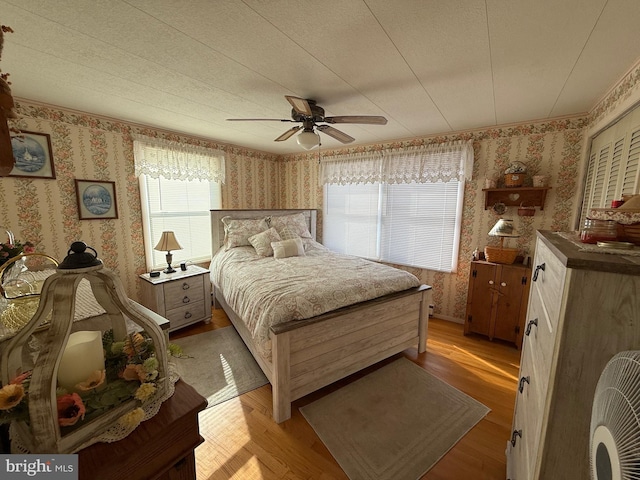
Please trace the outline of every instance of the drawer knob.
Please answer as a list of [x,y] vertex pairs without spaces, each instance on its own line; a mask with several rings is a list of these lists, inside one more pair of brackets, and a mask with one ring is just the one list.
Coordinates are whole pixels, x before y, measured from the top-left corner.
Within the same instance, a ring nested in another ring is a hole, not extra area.
[[536,280],[537,282],[538,275],[540,270],[545,271],[546,266],[545,263],[543,263],[541,264],[536,266],[532,280],[535,282]]
[[494,281],[492,280],[490,280],[488,281],[489,285],[493,285],[494,283]]
[[527,325],[525,333],[526,336],[529,336],[531,332],[532,326],[537,326],[538,324],[538,319],[536,318],[531,320],[530,320]]
[[187,283],[185,281],[182,285],[182,289],[184,290],[188,290],[190,287],[191,286]]
[[184,296],[182,300],[182,303],[185,304],[190,303],[190,298],[188,296]]
[[530,384],[530,377],[528,376],[524,377],[524,376],[520,378],[518,390],[519,390],[519,393],[523,393],[525,383]]
[[184,316],[185,319],[188,319],[192,317],[192,314],[190,312],[186,312]]
[[512,448],[513,447],[515,447],[516,443],[518,437],[522,438],[522,430],[514,430],[512,434],[511,441]]
[[507,283],[505,282],[501,282],[501,286],[504,287],[508,286],[507,285]]

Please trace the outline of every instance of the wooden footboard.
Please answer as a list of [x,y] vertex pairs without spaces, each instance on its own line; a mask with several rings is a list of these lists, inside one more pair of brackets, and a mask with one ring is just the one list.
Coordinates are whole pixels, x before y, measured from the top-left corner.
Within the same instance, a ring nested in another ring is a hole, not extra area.
[[325,386],[406,349],[417,345],[420,353],[426,350],[429,305],[431,298],[431,287],[424,285],[419,287],[347,307],[306,320],[288,322],[271,328],[272,350],[272,362],[257,354],[250,333],[242,321],[226,303],[216,287],[216,299],[225,311],[261,367],[272,385],[273,399],[273,418],[278,424],[291,417],[291,402]]

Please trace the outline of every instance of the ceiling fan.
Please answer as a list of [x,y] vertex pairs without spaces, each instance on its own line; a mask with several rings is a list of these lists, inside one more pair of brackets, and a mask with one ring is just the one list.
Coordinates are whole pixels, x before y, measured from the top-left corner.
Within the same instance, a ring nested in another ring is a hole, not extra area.
[[309,151],[319,144],[319,136],[314,129],[328,135],[345,144],[353,142],[355,139],[347,134],[329,125],[318,125],[318,123],[339,124],[361,124],[384,125],[388,122],[384,116],[364,116],[360,115],[350,116],[335,116],[325,117],[323,108],[317,105],[315,100],[307,99],[285,95],[286,100],[292,105],[291,119],[226,119],[230,121],[273,121],[302,123],[302,125],[293,127],[275,139],[276,142],[287,140],[297,132],[302,131],[297,137],[298,144]]

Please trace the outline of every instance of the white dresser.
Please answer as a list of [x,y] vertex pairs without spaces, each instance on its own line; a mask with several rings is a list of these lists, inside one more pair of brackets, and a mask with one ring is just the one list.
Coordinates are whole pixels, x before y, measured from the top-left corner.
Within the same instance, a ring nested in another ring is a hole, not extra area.
[[520,378],[514,413],[512,435],[507,444],[507,479],[514,480],[545,479],[589,480],[589,437],[592,403],[596,385],[602,370],[613,355],[623,350],[640,349],[640,256],[594,253],[582,251],[579,245],[554,232],[538,232],[521,360]]
[[142,280],[141,287],[141,303],[147,307],[170,321],[169,332],[202,321],[209,324],[211,317],[211,282],[209,278],[209,270],[195,265],[189,265],[185,271],[179,270],[169,274],[161,273],[159,277],[150,277],[149,272],[139,276]]

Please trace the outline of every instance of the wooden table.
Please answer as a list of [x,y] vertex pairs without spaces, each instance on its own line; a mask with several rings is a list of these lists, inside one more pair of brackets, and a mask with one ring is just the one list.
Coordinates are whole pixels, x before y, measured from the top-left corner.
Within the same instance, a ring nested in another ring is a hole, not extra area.
[[163,403],[158,413],[150,419],[141,423],[129,436],[117,442],[111,443],[97,443],[78,452],[80,480],[196,480],[194,450],[203,440],[199,433],[198,413],[206,408],[206,399],[199,394],[189,385],[180,380],[175,384],[175,394]]

